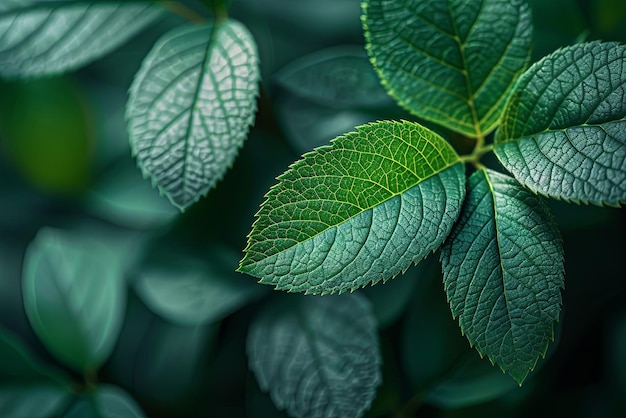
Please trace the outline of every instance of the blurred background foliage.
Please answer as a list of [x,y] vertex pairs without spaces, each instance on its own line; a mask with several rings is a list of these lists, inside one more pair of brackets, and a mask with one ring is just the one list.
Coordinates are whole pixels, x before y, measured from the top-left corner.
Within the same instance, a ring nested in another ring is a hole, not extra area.
[[[414,119],[386,96],[364,54],[359,0],[232,0],[230,15],[244,23],[256,37],[261,57],[262,84],[256,123],[236,162],[216,188],[182,215],[141,176],[130,154],[124,112],[128,87],[144,56],[163,32],[186,21],[170,14],[118,50],[80,70],[64,76],[28,81],[0,81],[0,387],[9,387],[29,377],[57,381],[76,376],[38,339],[25,314],[22,291],[23,267],[27,246],[44,226],[96,241],[109,249],[97,255],[120,267],[127,291],[118,338],[110,356],[92,379],[124,388],[150,417],[282,417],[248,371],[245,348],[247,330],[259,307],[276,296],[251,278],[233,272],[259,204],[276,177],[303,153],[365,122],[387,118]],[[548,354],[522,388],[471,350],[446,306],[436,255],[391,282],[360,291],[371,300],[379,323],[383,361],[383,383],[367,417],[626,417],[626,213],[619,209],[572,205],[550,201],[563,236],[566,258],[566,278],[562,318]],[[626,41],[626,3],[622,0],[532,0],[535,29],[534,61],[560,46],[591,39]],[[30,392],[44,409],[60,407],[46,402],[55,385]],[[209,17],[211,12],[196,0],[185,5]],[[81,404],[69,411],[80,417]]]

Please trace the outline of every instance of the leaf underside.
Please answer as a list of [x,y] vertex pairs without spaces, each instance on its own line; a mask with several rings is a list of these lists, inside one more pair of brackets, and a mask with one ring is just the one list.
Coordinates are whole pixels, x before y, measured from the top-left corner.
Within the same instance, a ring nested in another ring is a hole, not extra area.
[[577,202],[616,206],[626,201],[626,47],[616,43],[591,42],[563,48],[539,61],[520,77],[505,111],[502,123],[496,135],[495,151],[502,164],[523,184],[534,191],[551,197]]
[[475,137],[485,135],[497,125],[507,92],[517,76],[529,62],[532,37],[532,26],[530,10],[526,1],[514,0],[487,0],[477,1],[455,0],[404,0],[400,1],[368,0],[363,3],[363,22],[369,55],[389,93],[402,105],[418,117],[443,125],[466,136]]
[[205,194],[224,174],[235,158],[246,137],[255,115],[259,75],[257,50],[252,36],[242,24],[230,19],[217,23],[209,23],[199,26],[189,24],[178,28],[164,35],[146,57],[132,85],[127,110],[131,148],[145,177],[150,177],[152,182],[182,211]]
[[444,139],[416,123],[383,121],[358,127],[356,131],[337,138],[331,144],[309,153],[278,178],[279,182],[269,192],[257,215],[239,271],[261,278],[261,283],[276,285],[277,289],[314,294],[340,293],[393,277],[437,249],[448,234],[459,213],[464,195],[464,168],[458,156]]
[[553,323],[558,320],[561,301],[560,291],[564,282],[564,261],[560,235],[548,208],[539,198],[522,187],[512,178],[487,169],[476,171],[470,178],[467,197],[459,220],[442,249],[441,255],[445,288],[453,316],[458,317],[461,330],[481,355],[486,355],[521,384],[541,356],[545,356],[548,344],[553,338]]
[[[268,391],[277,407],[286,410],[291,416],[307,418],[360,417],[369,408],[381,379],[380,371],[381,359],[379,351],[376,323],[366,298],[356,294],[346,294],[339,296],[311,297],[289,295],[288,302],[283,305],[274,304],[263,312],[251,325],[247,341],[247,349],[250,368],[254,373],[262,390]],[[285,302],[278,298],[275,302]]]
[[2,0],[0,7],[0,75],[10,78],[17,77],[29,77],[56,74],[75,69],[104,55],[119,46],[162,15],[163,10],[149,3],[117,2],[95,4],[65,1],[59,2],[28,0]]

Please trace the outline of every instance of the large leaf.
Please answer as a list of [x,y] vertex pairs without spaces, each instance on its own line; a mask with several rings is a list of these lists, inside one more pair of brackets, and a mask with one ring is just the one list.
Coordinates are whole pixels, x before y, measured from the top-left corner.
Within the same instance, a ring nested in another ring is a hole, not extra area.
[[445,126],[470,137],[481,137],[494,128],[500,116],[500,109],[508,90],[529,59],[532,36],[531,17],[527,2],[520,0],[486,0],[478,1],[456,0],[443,1],[439,0],[366,0],[363,4],[364,16],[363,20],[368,51],[372,61],[389,93],[416,116]]
[[53,74],[75,69],[106,54],[123,43],[161,15],[162,10],[146,2],[114,2],[99,4],[69,1],[29,0],[3,0],[0,5],[0,75],[7,77],[21,77]]
[[270,190],[254,224],[239,271],[261,278],[261,283],[274,284],[278,289],[316,294],[340,293],[393,277],[438,248],[448,234],[459,213],[465,191],[464,167],[455,151],[438,135],[415,123],[383,121],[359,127],[356,131],[337,138],[329,145],[308,154],[278,178],[280,182]]
[[559,317],[561,299],[560,290],[564,282],[564,261],[560,235],[547,206],[538,198],[522,187],[512,178],[484,168],[474,173],[469,180],[468,195],[460,218],[443,248],[441,253],[445,288],[453,315],[457,317],[462,331],[481,354],[486,355],[521,384],[541,356],[545,356],[549,341],[554,340],[553,325]]
[[57,418],[66,410],[71,401],[72,395],[67,389],[57,385],[50,384],[10,385],[2,384],[0,387],[0,415],[4,418]]
[[368,301],[355,293],[346,295],[318,297],[291,296],[278,299],[261,314],[252,324],[248,334],[247,347],[249,363],[262,390],[269,391],[276,406],[287,411],[291,416],[312,418],[321,417],[359,417],[367,410],[381,381],[380,368],[381,360],[378,345],[375,320]]
[[44,227],[37,235],[29,247],[24,259],[23,286],[24,306],[32,327],[49,350],[60,360],[77,371],[86,372],[93,371],[107,359],[118,336],[125,310],[125,293],[120,261],[108,252],[107,248],[93,241],[75,237],[69,232]]
[[257,52],[253,38],[244,26],[231,19],[199,26],[188,24],[163,35],[145,59],[132,85],[127,110],[131,148],[144,175],[151,177],[152,181],[170,200],[173,204],[183,210],[207,192],[223,175],[234,159],[254,119],[259,76]]
[[534,191],[553,197],[578,202],[617,205],[626,201],[626,47],[615,43],[592,42],[564,48],[546,57],[531,67],[519,80],[505,111],[502,124],[497,133],[495,151],[502,164],[522,183]]

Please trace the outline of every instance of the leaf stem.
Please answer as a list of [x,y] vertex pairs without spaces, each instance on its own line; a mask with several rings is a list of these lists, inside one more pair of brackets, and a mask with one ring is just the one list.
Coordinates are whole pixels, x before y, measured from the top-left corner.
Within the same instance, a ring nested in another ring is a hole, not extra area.
[[193,23],[204,23],[206,20],[206,18],[190,8],[181,3],[174,1],[161,2],[162,6],[171,12]]

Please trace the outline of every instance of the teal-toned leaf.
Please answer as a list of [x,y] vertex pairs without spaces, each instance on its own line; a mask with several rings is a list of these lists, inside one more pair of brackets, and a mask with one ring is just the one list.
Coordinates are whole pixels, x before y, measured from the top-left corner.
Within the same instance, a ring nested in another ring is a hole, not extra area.
[[307,154],[277,179],[279,183],[270,190],[257,215],[239,271],[261,278],[261,283],[276,285],[277,289],[315,294],[340,293],[394,277],[438,248],[448,234],[460,211],[465,191],[464,167],[457,154],[442,137],[415,123],[383,121],[359,127],[356,131],[337,138],[331,144]]
[[248,334],[247,347],[249,366],[253,371],[262,390],[268,391],[277,407],[286,410],[291,416],[312,418],[321,417],[360,417],[368,408],[381,381],[380,370],[381,361],[375,320],[368,301],[355,293],[338,296],[313,297],[299,296],[284,296],[268,306],[253,322]]
[[164,35],[146,57],[132,85],[127,110],[131,148],[143,173],[167,196],[174,205],[183,210],[206,193],[223,175],[234,159],[254,119],[259,75],[257,50],[252,36],[242,24],[232,19],[201,25],[184,25]]
[[75,402],[63,418],[144,418],[146,416],[137,403],[125,390],[113,385],[102,385],[97,387],[94,391],[87,394]]
[[74,369],[83,372],[94,370],[108,358],[119,333],[125,309],[125,289],[119,260],[103,246],[97,242],[77,237],[65,231],[44,227],[28,247],[24,260],[23,283],[24,306],[31,325],[45,345],[58,359]]
[[560,235],[547,206],[537,197],[522,187],[513,178],[485,169],[476,172],[470,177],[467,198],[460,218],[441,252],[445,288],[454,318],[458,317],[461,330],[481,355],[485,355],[521,384],[540,358],[544,357],[550,341],[554,340],[553,323],[558,321],[561,301],[560,291],[564,283],[564,261]]
[[534,191],[552,197],[577,202],[612,205],[626,202],[626,46],[615,43],[592,42],[563,48],[539,61],[520,77],[505,111],[502,124],[497,133],[494,150],[501,162],[520,182]]
[[75,69],[103,56],[126,41],[158,18],[162,14],[162,10],[148,2],[115,2],[96,4],[85,2],[37,0],[3,0],[0,5],[0,75],[6,77],[18,77],[37,76],[60,73]]
[[471,137],[481,137],[494,128],[500,118],[502,105],[515,78],[526,66],[529,59],[532,36],[531,16],[527,2],[520,0],[487,0],[477,1],[455,0],[446,1],[436,0],[366,0],[363,4],[363,22],[369,55],[389,93],[415,115]]
[[60,386],[49,384],[42,384],[38,383],[28,385],[0,384],[0,415],[4,418],[57,418],[68,406],[71,401],[72,395],[68,390]]
[[216,247],[209,255],[206,262],[178,256],[175,260],[147,266],[141,272],[135,284],[135,289],[143,301],[151,310],[167,320],[182,325],[196,325],[218,321],[230,314],[258,295],[262,289],[253,281],[247,282],[239,277],[235,271],[237,264],[237,255]]

